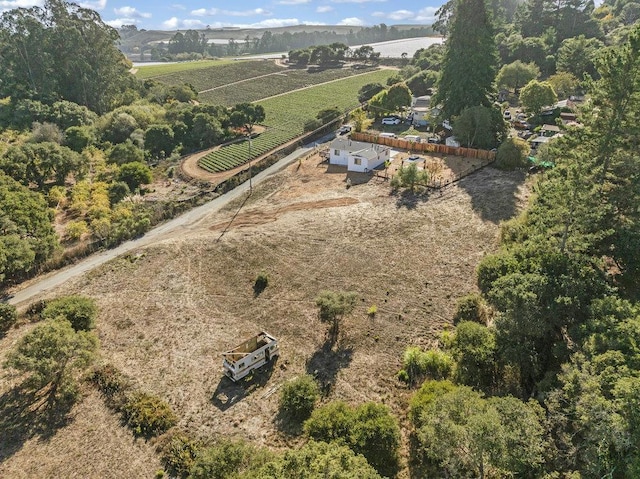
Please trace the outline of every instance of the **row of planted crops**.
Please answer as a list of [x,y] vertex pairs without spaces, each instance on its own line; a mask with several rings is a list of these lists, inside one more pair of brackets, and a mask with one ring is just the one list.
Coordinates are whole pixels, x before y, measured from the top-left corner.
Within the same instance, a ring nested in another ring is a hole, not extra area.
[[259,157],[298,137],[304,133],[304,124],[308,121],[314,119],[321,110],[335,107],[344,112],[358,106],[357,93],[364,84],[379,82],[384,84],[393,71],[387,70],[380,70],[363,75],[360,75],[271,98],[258,102],[264,106],[266,114],[266,119],[264,123],[266,130],[251,141],[251,152],[247,141],[227,145],[208,154],[199,161],[199,165],[204,169],[211,172],[222,172],[239,166],[251,159]]

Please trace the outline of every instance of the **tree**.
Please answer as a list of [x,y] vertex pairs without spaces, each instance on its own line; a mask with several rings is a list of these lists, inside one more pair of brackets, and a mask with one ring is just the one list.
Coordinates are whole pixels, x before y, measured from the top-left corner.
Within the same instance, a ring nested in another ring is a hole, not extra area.
[[42,313],[42,319],[56,319],[61,317],[70,322],[75,331],[89,331],[95,327],[95,320],[98,311],[94,300],[88,297],[78,295],[62,297],[48,302]]
[[517,168],[524,168],[527,164],[527,160],[530,150],[530,145],[525,141],[519,138],[508,138],[497,148],[496,159],[496,167],[509,170]]
[[596,69],[594,63],[596,53],[604,47],[603,43],[595,38],[587,38],[583,35],[573,38],[568,38],[564,40],[558,49],[556,63],[558,71],[563,71],[571,73],[577,78],[581,78],[586,74],[592,77],[596,74]]
[[437,83],[439,75],[437,71],[431,70],[425,70],[409,78],[406,83],[413,96],[423,96],[431,94],[431,90]]
[[114,145],[108,153],[108,158],[109,162],[121,165],[133,162],[144,162],[144,153],[142,149],[137,146],[130,140],[126,140],[125,142]]
[[174,135],[173,129],[169,125],[163,124],[161,125],[151,125],[145,132],[144,142],[145,148],[153,158],[157,159],[167,157],[171,154],[175,146]]
[[[289,450],[281,457],[271,461],[256,471],[251,471],[251,477],[257,479],[288,479],[328,477],[338,479],[381,479],[380,475],[370,466],[365,458],[355,453],[346,446],[336,443],[310,441],[297,450]],[[218,476],[206,476],[209,478]]]
[[311,414],[319,397],[319,387],[313,378],[308,375],[304,375],[286,383],[281,390],[280,399],[280,409],[297,421],[301,422],[308,418]]
[[464,109],[459,116],[455,120],[453,127],[453,133],[463,146],[474,148],[489,149],[497,147],[507,135],[507,128],[499,110],[495,108],[482,106],[478,106]]
[[358,102],[363,103],[369,101],[373,96],[382,91],[386,88],[380,83],[370,83],[361,87],[358,93]]
[[368,117],[366,112],[360,108],[359,108],[350,113],[350,121],[353,123],[355,132],[360,132],[368,129],[372,122]]
[[569,72],[562,71],[550,76],[547,80],[557,94],[558,98],[566,98],[575,93],[578,88],[579,82],[577,78]]
[[243,103],[235,106],[232,113],[232,120],[235,126],[242,127],[247,135],[252,135],[254,125],[259,123],[265,120],[266,116],[263,106],[259,104],[247,103]]
[[429,180],[429,173],[425,170],[418,170],[416,162],[412,162],[407,166],[402,165],[398,170],[392,181],[392,186],[407,187],[409,188],[411,192],[414,192],[417,185],[426,185]]
[[497,475],[509,475],[530,474],[535,471],[540,472],[544,457],[544,446],[542,421],[543,411],[535,402],[525,403],[511,397],[485,399],[482,395],[465,386],[460,386],[451,390],[450,386],[434,390],[429,401],[421,405],[419,428],[417,432],[420,449],[427,462],[437,467],[438,474],[453,477],[493,477]]
[[391,414],[388,407],[380,404],[372,403],[366,403],[354,408],[341,401],[333,401],[325,406],[315,409],[304,425],[305,434],[314,441],[335,442],[348,445],[355,453],[363,455],[367,460],[378,472],[387,476],[395,475],[397,464],[400,433],[397,421]]
[[141,185],[150,183],[152,180],[152,174],[150,169],[146,164],[139,162],[129,162],[131,163],[126,163],[121,166],[118,176],[118,180],[126,183],[130,191],[134,191]]
[[337,339],[341,319],[346,315],[352,312],[355,307],[357,300],[357,294],[353,292],[345,292],[323,291],[318,296],[315,301],[319,309],[319,316],[321,321],[330,323],[330,336]]
[[390,111],[400,111],[404,107],[408,107],[411,105],[412,97],[411,92],[405,83],[396,83],[389,88],[385,100],[385,108]]
[[490,96],[493,91],[492,85],[496,76],[497,56],[492,25],[483,0],[461,0],[456,3],[445,47],[442,70],[433,104],[442,105],[441,116],[446,119],[457,116],[466,108],[482,105],[490,106]]
[[14,325],[17,320],[17,312],[15,306],[11,305],[7,303],[0,302],[0,335],[1,335],[10,329]]
[[494,330],[478,323],[470,321],[464,321],[458,324],[451,347],[453,357],[456,361],[456,372],[457,382],[483,390],[491,390],[494,385],[497,373],[496,366],[496,339]]
[[[194,462],[189,472],[189,479],[224,479],[232,477],[237,477],[245,472],[252,471],[266,461],[271,458],[271,455],[254,447],[247,443],[241,441],[221,440],[211,446],[198,451]],[[256,477],[251,473],[251,477]]]
[[46,261],[51,256],[58,244],[57,238],[52,225],[52,213],[49,209],[42,195],[31,191],[4,174],[0,172],[0,284],[10,280],[17,281]]
[[60,399],[71,399],[75,397],[77,390],[75,377],[77,373],[83,370],[95,360],[99,344],[97,337],[93,333],[82,331],[76,332],[67,320],[48,320],[37,326],[21,338],[15,347],[8,354],[5,366],[14,369],[20,373],[27,375],[24,386],[36,392],[45,392],[47,406],[52,406]]
[[335,107],[333,108],[323,109],[318,113],[316,117],[323,125],[328,123],[342,116],[342,113],[339,108]]
[[519,60],[517,60],[509,64],[502,66],[496,78],[496,82],[499,87],[506,87],[514,90],[517,95],[519,88],[526,84],[530,81],[536,79],[540,74],[540,70],[536,64],[532,63],[524,63]]
[[130,64],[114,44],[119,38],[117,31],[104,23],[96,12],[61,0],[47,0],[42,7],[20,8],[5,12],[0,19],[0,47],[2,51],[0,58],[0,68],[5,74],[0,85],[0,97],[10,96],[15,99],[34,98],[47,102],[56,98],[62,98],[87,107],[99,113],[104,113],[123,101],[124,93],[134,85],[134,80],[129,72]]
[[534,114],[539,114],[545,106],[552,106],[557,100],[557,96],[553,88],[549,82],[540,82],[536,80],[531,80],[521,91],[520,100],[525,109],[526,109]]

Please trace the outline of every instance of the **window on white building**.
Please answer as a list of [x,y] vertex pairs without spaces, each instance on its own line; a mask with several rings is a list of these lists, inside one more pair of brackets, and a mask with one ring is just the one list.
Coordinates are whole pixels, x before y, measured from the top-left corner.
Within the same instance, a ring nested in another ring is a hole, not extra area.
[[361,159],[359,158],[354,158],[354,164],[357,165],[361,165]]
[[334,149],[334,154],[336,155],[340,155],[340,150],[336,149],[335,151]]

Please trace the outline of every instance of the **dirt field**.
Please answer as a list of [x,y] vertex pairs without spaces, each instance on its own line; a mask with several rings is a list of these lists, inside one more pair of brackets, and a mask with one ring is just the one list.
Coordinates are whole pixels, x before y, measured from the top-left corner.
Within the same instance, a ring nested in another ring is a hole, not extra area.
[[[180,236],[116,260],[69,284],[56,293],[81,293],[95,298],[101,310],[97,326],[102,345],[102,357],[135,379],[138,387],[168,399],[180,418],[180,427],[201,438],[240,437],[277,449],[297,441],[278,430],[277,414],[278,388],[287,380],[305,372],[317,375],[330,399],[343,399],[355,403],[371,400],[388,403],[405,426],[409,391],[395,378],[405,347],[412,344],[429,346],[451,322],[457,298],[475,289],[475,267],[484,255],[496,249],[499,222],[514,215],[526,197],[523,175],[485,168],[440,193],[416,197],[407,193],[393,194],[386,181],[366,175],[351,175],[353,187],[346,189],[346,170],[319,163],[319,158],[312,158],[263,182],[248,199],[235,201],[221,213],[201,223],[202,229],[187,236]],[[109,457],[102,449],[128,435],[92,395],[74,409],[75,420],[42,445],[32,438],[15,452],[1,452],[0,476],[23,477],[16,471],[29,471],[27,464],[45,463],[47,467],[29,477],[72,476],[55,467],[63,462],[80,477],[125,477],[120,473],[105,473]],[[220,353],[263,328],[281,340],[281,356],[275,365],[244,385],[233,384],[222,376]],[[314,298],[323,289],[355,291],[361,299],[354,313],[343,320],[339,341],[333,345],[326,336],[327,326],[319,322]],[[120,468],[131,472],[126,477],[150,477],[159,466],[156,458],[148,455],[150,445],[136,443],[129,437],[130,452],[116,457]],[[259,296],[254,295],[253,283],[260,270],[269,274],[269,285]],[[14,331],[0,342],[2,356],[19,334]],[[372,320],[365,312],[374,304],[379,310]],[[0,392],[7,392],[8,382],[0,383]],[[63,451],[55,445],[69,443]],[[78,455],[78,441],[85,445]]]

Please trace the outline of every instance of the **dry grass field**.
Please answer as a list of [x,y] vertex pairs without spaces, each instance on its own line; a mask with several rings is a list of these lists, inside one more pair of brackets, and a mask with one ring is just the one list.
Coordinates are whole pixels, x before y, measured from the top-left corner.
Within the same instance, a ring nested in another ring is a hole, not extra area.
[[[484,168],[441,193],[415,197],[407,193],[392,193],[385,180],[353,174],[353,187],[346,189],[346,172],[313,159],[294,165],[255,188],[249,199],[238,200],[219,213],[202,221],[200,230],[176,237],[111,262],[69,283],[55,294],[79,293],[95,297],[100,309],[97,330],[102,344],[101,355],[134,379],[136,386],[168,400],[180,418],[179,427],[200,438],[237,437],[277,449],[296,443],[296,439],[280,431],[277,414],[278,387],[304,371],[317,375],[330,399],[340,398],[355,403],[371,400],[387,403],[405,425],[409,390],[395,378],[406,345],[432,345],[441,331],[450,325],[457,298],[475,289],[475,267],[485,254],[496,250],[500,221],[513,217],[527,196],[523,175]],[[160,466],[151,444],[136,441],[104,407],[97,394],[88,392],[84,400],[72,410],[72,420],[47,439],[36,436],[14,446],[0,440],[0,477],[151,477]],[[241,386],[223,378],[220,353],[263,329],[279,338],[282,352],[276,364]],[[361,299],[354,313],[343,319],[339,340],[334,344],[326,338],[327,326],[319,322],[314,299],[321,290],[355,291]],[[256,297],[252,283],[261,270],[269,275],[269,286]],[[25,327],[0,340],[2,357]],[[8,395],[9,382],[0,382],[0,394]],[[379,310],[373,319],[366,314],[372,304]]]

